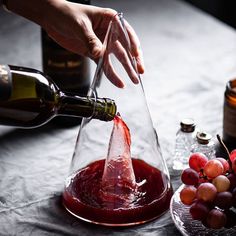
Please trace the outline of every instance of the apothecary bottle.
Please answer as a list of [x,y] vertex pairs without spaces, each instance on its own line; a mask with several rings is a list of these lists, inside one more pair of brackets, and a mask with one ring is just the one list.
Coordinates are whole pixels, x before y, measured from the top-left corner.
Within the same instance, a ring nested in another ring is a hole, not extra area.
[[236,78],[232,80],[228,81],[226,85],[226,89],[224,95],[224,104],[223,123],[223,139],[227,147],[231,150],[236,148]]
[[196,136],[197,138],[197,142],[194,144],[193,144],[191,152],[193,153],[198,152],[202,153],[208,157],[208,159],[211,159],[215,157],[215,143],[212,138],[212,135],[206,132],[200,131],[202,132],[198,132]]
[[[59,88],[64,92],[71,92],[81,96],[86,96],[88,92],[90,84],[90,72],[89,59],[87,58],[67,50],[59,45],[52,39],[48,35],[43,29],[42,32],[42,52],[43,72],[52,78],[56,83]],[[52,121],[56,124],[60,126],[70,126],[77,125],[81,123],[81,119],[70,117],[57,117]],[[90,5],[90,0],[69,0],[72,2],[83,4]],[[63,20],[62,18],[58,20]]]
[[87,97],[83,97],[62,92],[50,78],[37,70],[14,66],[0,65],[0,124],[28,128],[40,126],[50,121],[53,117],[58,116],[84,117],[108,121],[113,119],[116,113],[116,106],[113,100],[107,98]]
[[184,118],[186,119],[182,119],[180,123],[180,127],[176,134],[175,147],[174,157],[173,162],[172,169],[174,173],[172,174],[177,174],[179,173],[188,166],[188,159],[191,152],[191,148],[194,143],[196,140],[196,125],[194,119],[190,118]]

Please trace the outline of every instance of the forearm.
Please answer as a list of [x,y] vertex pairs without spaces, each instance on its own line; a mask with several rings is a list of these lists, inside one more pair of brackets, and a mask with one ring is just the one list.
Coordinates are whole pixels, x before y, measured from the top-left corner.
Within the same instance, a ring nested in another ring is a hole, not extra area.
[[44,26],[46,22],[45,18],[51,10],[55,10],[55,6],[56,6],[65,1],[66,0],[5,0],[5,4],[8,10],[28,19],[42,26]]

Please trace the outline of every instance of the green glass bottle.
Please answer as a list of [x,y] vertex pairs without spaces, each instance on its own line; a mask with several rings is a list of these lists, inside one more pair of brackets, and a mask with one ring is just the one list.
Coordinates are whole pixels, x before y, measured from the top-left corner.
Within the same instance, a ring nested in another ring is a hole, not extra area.
[[86,117],[94,119],[99,119],[105,121],[109,121],[113,119],[116,113],[116,106],[113,100],[106,98],[92,98],[79,96],[66,93],[61,91],[55,83],[48,77],[39,71],[33,69],[14,66],[0,65],[0,124],[27,128],[32,128],[40,126],[48,122],[53,118],[57,116],[61,116],[74,117],[75,119],[79,119],[79,117]]
[[[55,41],[50,38],[44,30],[42,30],[42,52],[43,72],[52,78],[56,83],[59,88],[64,92],[70,92],[75,93],[81,96],[87,95],[89,89],[90,83],[90,72],[89,59],[87,58],[71,52],[58,45]],[[56,117],[52,122],[60,126],[70,126],[79,125],[82,119],[76,119],[72,117]],[[72,2],[83,4],[90,5],[90,0],[69,0]]]

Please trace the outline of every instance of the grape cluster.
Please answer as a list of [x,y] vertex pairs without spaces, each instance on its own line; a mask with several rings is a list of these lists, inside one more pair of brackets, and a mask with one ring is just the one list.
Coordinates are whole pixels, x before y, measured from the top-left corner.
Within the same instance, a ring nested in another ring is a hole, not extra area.
[[182,171],[181,178],[182,182],[185,184],[180,193],[181,202],[186,205],[190,206],[189,210],[193,219],[201,221],[204,226],[214,229],[219,229],[223,227],[230,228],[236,225],[236,150],[233,150],[230,154],[228,160],[218,157],[209,160],[203,153],[194,153],[189,156],[189,168]]

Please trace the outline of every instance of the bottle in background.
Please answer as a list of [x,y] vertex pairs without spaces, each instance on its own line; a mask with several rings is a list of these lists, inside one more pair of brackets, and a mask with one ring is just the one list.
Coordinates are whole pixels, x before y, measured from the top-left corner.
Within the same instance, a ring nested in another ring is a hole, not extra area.
[[113,119],[116,113],[116,106],[113,100],[106,98],[96,98],[77,96],[72,96],[69,94],[62,92],[51,79],[39,71],[33,69],[14,66],[0,65],[0,124],[2,125],[15,126],[25,128],[32,128],[40,126],[48,122],[56,116],[81,117],[85,117],[93,119],[99,119],[105,121],[109,121]]
[[178,131],[177,132],[176,137],[175,150],[173,162],[172,167],[173,174],[179,174],[183,171],[182,170],[188,167],[188,159],[191,152],[191,148],[194,143],[195,141],[196,143],[196,126],[193,118],[184,118],[180,123],[180,127]]
[[[83,96],[87,95],[90,85],[90,76],[89,59],[71,52],[63,48],[50,38],[44,30],[42,30],[42,49],[43,69],[44,73],[51,77],[55,82],[60,89],[64,92],[68,92]],[[53,119],[53,123],[63,127],[79,125],[82,119],[78,118],[70,117],[57,117]],[[90,0],[69,0],[73,2],[90,5]]]
[[236,148],[236,79],[234,79],[229,81],[226,85],[226,88],[224,96],[224,101],[223,130],[223,140],[229,150],[231,151]]
[[215,143],[212,138],[212,135],[208,133],[204,132],[198,132],[196,136],[197,140],[197,142],[192,145],[192,149],[191,151],[192,153],[199,152],[204,154],[209,158],[207,159],[211,159],[215,157]]

